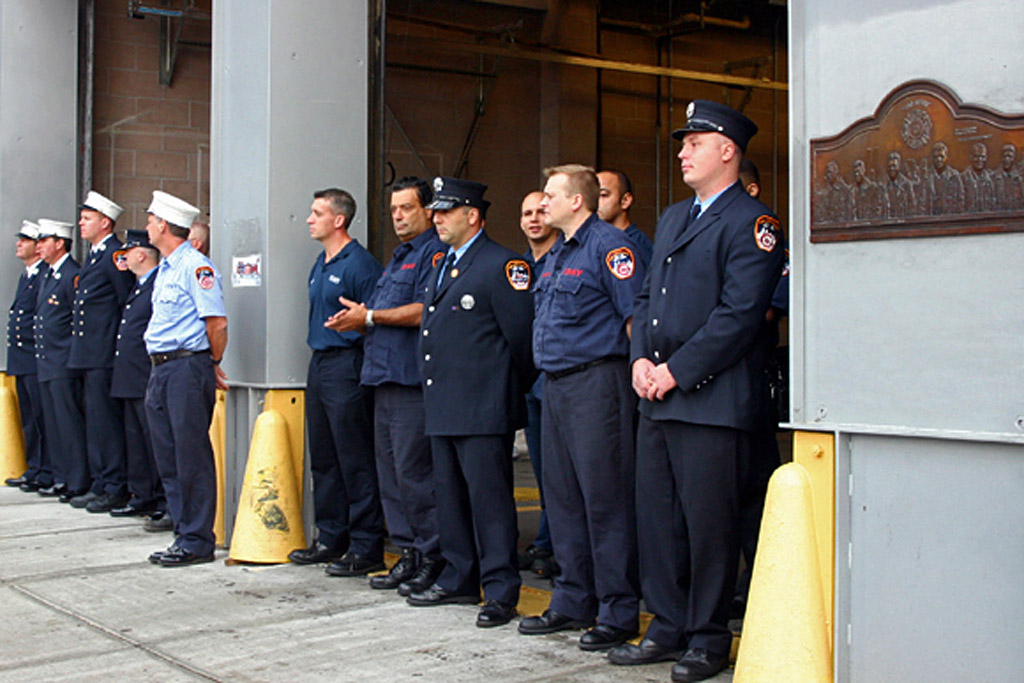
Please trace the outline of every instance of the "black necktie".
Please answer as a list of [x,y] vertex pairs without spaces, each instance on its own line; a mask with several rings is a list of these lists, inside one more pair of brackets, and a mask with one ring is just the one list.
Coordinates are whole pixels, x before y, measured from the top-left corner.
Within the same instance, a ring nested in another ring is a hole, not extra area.
[[456,257],[454,252],[450,252],[447,257],[444,270],[442,277],[440,288],[443,288],[450,282],[452,275],[451,276]]
[[687,222],[687,226],[693,224],[698,218],[700,214],[701,210],[701,204],[694,202],[690,210]]

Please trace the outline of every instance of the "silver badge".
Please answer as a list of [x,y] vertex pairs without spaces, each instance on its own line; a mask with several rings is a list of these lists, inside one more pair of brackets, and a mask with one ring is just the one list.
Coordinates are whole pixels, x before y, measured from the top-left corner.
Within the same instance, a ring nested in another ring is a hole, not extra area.
[[460,303],[461,307],[465,310],[471,310],[475,305],[475,301],[474,297],[470,294],[466,294],[461,298]]
[[433,184],[433,188],[435,193],[441,192],[443,188],[443,179],[440,177],[435,177]]
[[692,100],[687,106],[686,113],[687,119],[691,118],[694,114],[695,109],[695,105]]

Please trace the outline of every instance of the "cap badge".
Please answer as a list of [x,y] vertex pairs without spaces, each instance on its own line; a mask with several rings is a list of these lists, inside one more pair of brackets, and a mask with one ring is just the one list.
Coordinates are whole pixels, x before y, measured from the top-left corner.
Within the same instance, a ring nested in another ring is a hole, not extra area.
[[695,110],[695,104],[692,100],[688,105],[686,109],[686,115],[687,119],[692,118],[694,114]]
[[433,185],[433,189],[435,193],[439,193],[443,190],[444,184],[443,179],[439,176],[434,178]]

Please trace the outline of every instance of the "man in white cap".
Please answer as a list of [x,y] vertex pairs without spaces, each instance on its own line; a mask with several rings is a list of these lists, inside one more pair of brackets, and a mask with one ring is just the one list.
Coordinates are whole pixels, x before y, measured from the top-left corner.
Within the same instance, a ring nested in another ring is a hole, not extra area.
[[168,193],[154,190],[146,228],[150,242],[164,257],[157,269],[152,296],[152,314],[144,336],[152,367],[145,401],[154,454],[178,537],[167,550],[154,552],[148,559],[167,568],[213,561],[215,542],[213,527],[216,504],[216,481],[213,452],[208,432],[218,388],[227,389],[226,376],[219,366],[227,343],[227,324],[220,276],[210,260],[194,249],[188,241],[189,229],[200,210]]
[[40,401],[33,326],[40,286],[48,266],[42,262],[37,253],[39,225],[25,219],[17,235],[16,254],[26,269],[19,277],[15,297],[9,311],[7,334],[7,375],[15,377],[19,409],[24,439],[27,469],[21,476],[7,479],[5,483],[10,486],[17,486],[27,492],[36,491],[40,488],[53,486],[52,469],[44,454],[43,416]]
[[86,453],[92,482],[90,490],[70,501],[73,507],[83,507],[93,513],[106,512],[125,505],[128,500],[126,472],[123,414],[117,401],[111,397],[111,380],[117,331],[124,304],[132,287],[132,274],[118,269],[113,254],[122,248],[122,244],[113,234],[116,222],[123,211],[122,207],[95,191],[90,191],[80,207],[79,226],[81,237],[92,245],[77,278],[71,342],[68,367],[82,371],[86,435]]
[[40,496],[60,496],[61,502],[68,502],[74,497],[85,493],[91,485],[85,451],[85,431],[81,391],[81,372],[68,368],[68,360],[71,344],[75,281],[79,272],[79,264],[68,254],[72,244],[73,224],[45,219],[39,219],[40,231],[37,246],[39,255],[49,266],[40,289],[35,318],[35,351],[45,427],[47,452],[53,467],[54,485],[39,489]]

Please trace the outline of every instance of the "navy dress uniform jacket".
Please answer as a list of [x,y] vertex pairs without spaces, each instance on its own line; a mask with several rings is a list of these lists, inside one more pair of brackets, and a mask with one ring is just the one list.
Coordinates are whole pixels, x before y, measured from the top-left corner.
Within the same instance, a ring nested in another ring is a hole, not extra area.
[[144,334],[152,313],[152,292],[156,274],[154,269],[142,285],[137,284],[127,298],[116,339],[116,346],[111,385],[111,396],[121,398],[144,398],[152,366],[150,358],[145,346]]
[[421,329],[419,359],[423,383],[426,414],[426,434],[432,436],[491,435],[508,434],[525,425],[525,395],[536,377],[531,354],[533,303],[530,288],[532,278],[528,265],[518,254],[490,240],[486,234],[481,234],[456,264],[458,274],[437,289],[437,276],[446,261],[439,258],[428,283]]
[[96,252],[89,255],[79,272],[74,305],[74,320],[71,347],[69,357],[69,368],[110,368],[113,364],[117,330],[120,322],[122,308],[132,288],[134,275],[130,272],[118,270],[112,255],[124,245],[113,236],[109,236],[98,248]]
[[13,376],[36,374],[37,368],[35,353],[34,322],[40,286],[48,269],[46,264],[40,260],[35,274],[30,277],[24,271],[19,278],[15,297],[9,311],[7,334],[7,374]]
[[36,311],[35,332],[35,340],[38,380],[44,382],[53,379],[73,376],[79,374],[68,368],[71,343],[72,317],[75,292],[75,278],[79,272],[79,265],[69,255],[56,271],[50,271],[48,276],[43,279],[39,292],[39,298]]
[[762,354],[755,342],[782,270],[785,255],[777,220],[762,203],[748,196],[737,181],[690,225],[685,226],[693,199],[669,206],[659,221],[653,256],[648,275],[635,304],[630,359],[647,358],[656,364],[666,362],[679,388],[668,393],[663,401],[641,400],[640,413],[653,420],[671,420],[749,430],[754,429],[761,406]]

